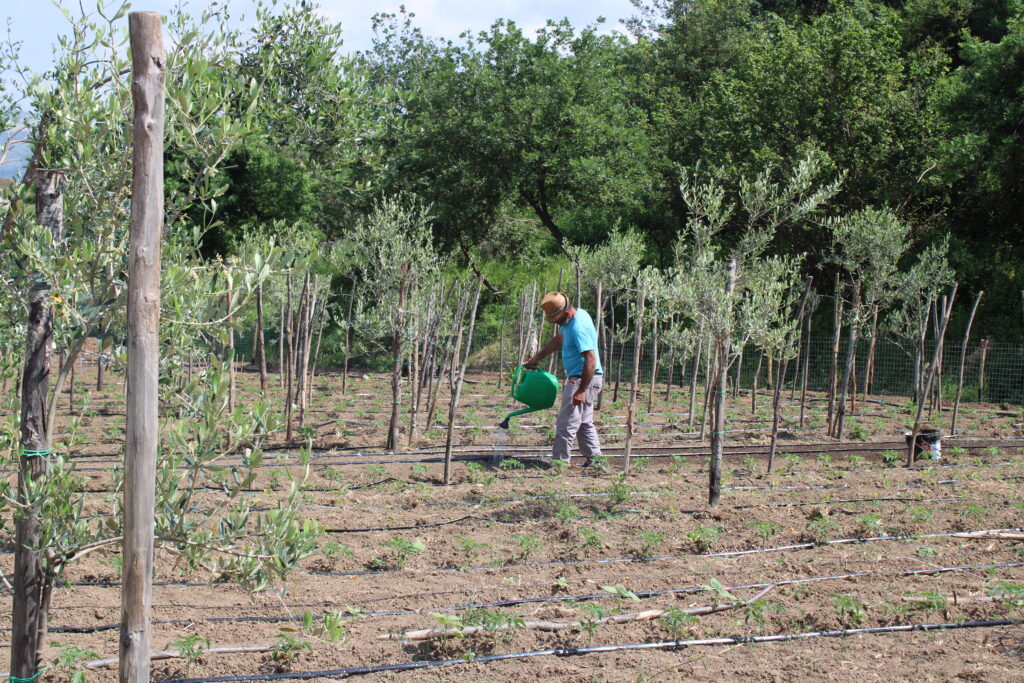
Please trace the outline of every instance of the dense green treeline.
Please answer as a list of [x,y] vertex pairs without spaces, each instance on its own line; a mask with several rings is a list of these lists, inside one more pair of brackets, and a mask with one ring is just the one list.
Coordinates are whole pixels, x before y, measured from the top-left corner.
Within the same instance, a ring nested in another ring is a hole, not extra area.
[[[231,186],[209,239],[210,251],[231,250],[232,238],[254,227],[298,222],[328,240],[338,240],[381,197],[409,191],[430,206],[439,243],[486,270],[497,289],[507,287],[518,263],[560,258],[563,247],[601,243],[615,226],[638,229],[647,243],[647,261],[664,267],[672,257],[671,247],[689,217],[679,189],[681,169],[704,169],[729,188],[767,168],[786,168],[811,151],[821,156],[824,174],[842,174],[843,183],[827,209],[834,215],[887,206],[911,226],[912,254],[946,239],[964,303],[979,289],[987,291],[978,318],[979,330],[1005,340],[1019,340],[1024,172],[1021,141],[1024,34],[1019,3],[921,0],[910,2],[658,1],[639,9],[625,33],[553,22],[533,37],[506,20],[460,42],[433,41],[417,30],[412,14],[378,16],[373,51],[340,58],[340,30],[306,8],[265,16],[240,66],[273,74],[261,99],[258,124],[222,171]],[[771,248],[777,254],[807,254],[804,269],[827,283],[829,237],[811,221],[781,230]],[[733,240],[744,226],[737,217],[720,238]]]

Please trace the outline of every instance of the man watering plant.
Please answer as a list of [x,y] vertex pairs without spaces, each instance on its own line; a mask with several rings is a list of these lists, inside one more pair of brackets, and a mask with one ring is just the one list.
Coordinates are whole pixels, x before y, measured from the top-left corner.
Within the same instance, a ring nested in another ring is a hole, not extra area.
[[551,292],[545,295],[540,303],[548,322],[562,326],[559,332],[536,354],[524,363],[527,367],[534,368],[547,356],[560,349],[567,379],[563,389],[561,405],[556,423],[556,433],[552,449],[552,458],[570,464],[573,441],[578,438],[584,467],[590,465],[592,456],[601,454],[597,430],[593,422],[593,407],[603,385],[603,371],[599,355],[595,325],[590,315],[584,310],[573,307],[565,293]]

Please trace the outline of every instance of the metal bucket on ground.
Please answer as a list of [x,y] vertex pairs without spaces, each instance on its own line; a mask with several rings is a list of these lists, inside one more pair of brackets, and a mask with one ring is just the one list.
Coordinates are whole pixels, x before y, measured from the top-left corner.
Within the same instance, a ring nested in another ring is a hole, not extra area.
[[[916,442],[913,449],[913,456],[915,460],[921,458],[935,460],[941,459],[941,431],[936,428],[924,428],[919,431]],[[912,432],[906,432],[905,437],[909,448],[912,436]]]

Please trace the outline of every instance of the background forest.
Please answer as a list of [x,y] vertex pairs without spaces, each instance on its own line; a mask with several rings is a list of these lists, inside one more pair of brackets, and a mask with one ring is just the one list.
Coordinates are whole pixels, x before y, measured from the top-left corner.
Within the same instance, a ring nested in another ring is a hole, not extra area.
[[[975,334],[1019,342],[1024,238],[1024,148],[1021,143],[1024,36],[1020,3],[959,0],[780,2],[655,0],[641,3],[621,34],[605,25],[578,27],[554,21],[534,36],[501,19],[487,31],[451,43],[422,35],[412,14],[377,15],[373,50],[350,56],[343,47],[341,30],[306,2],[263,9],[252,32],[231,31],[216,4],[200,17],[172,16],[171,44],[202,45],[202,60],[181,61],[183,77],[168,95],[190,131],[168,142],[167,175],[176,248],[212,264],[266,251],[270,239],[309,260],[337,298],[358,274],[359,247],[347,239],[387,198],[402,197],[422,208],[443,269],[473,268],[486,276],[481,316],[495,324],[500,293],[517,292],[537,276],[548,286],[612,233],[630,236],[642,251],[641,264],[668,269],[680,258],[676,244],[694,218],[695,203],[685,197],[687,176],[741,198],[745,180],[761,176],[780,183],[798,163],[812,161],[810,184],[830,188],[827,203],[777,224],[764,255],[797,258],[799,269],[825,287],[842,268],[829,220],[872,209],[900,221],[902,238],[891,256],[905,272],[928,247],[945,256],[954,274],[940,273],[936,287],[959,281],[958,309],[967,310],[977,291],[984,289]],[[72,18],[53,74],[23,74],[14,43],[3,51],[5,130],[26,121],[35,166],[83,169],[83,162],[111,151],[94,108],[113,78],[89,66],[118,51],[115,11],[110,18]],[[712,240],[734,245],[756,217],[739,210],[726,213]],[[326,354],[339,345],[343,304],[327,327]],[[954,315],[950,331],[963,327],[967,315]],[[11,200],[33,189],[15,184]],[[606,277],[598,266],[586,278]]]

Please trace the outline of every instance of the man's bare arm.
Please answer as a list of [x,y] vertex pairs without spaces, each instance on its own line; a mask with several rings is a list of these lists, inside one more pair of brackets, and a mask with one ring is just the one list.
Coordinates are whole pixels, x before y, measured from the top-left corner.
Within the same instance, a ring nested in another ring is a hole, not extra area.
[[558,333],[536,354],[523,364],[528,367],[536,367],[543,358],[561,349],[563,341],[563,335]]

